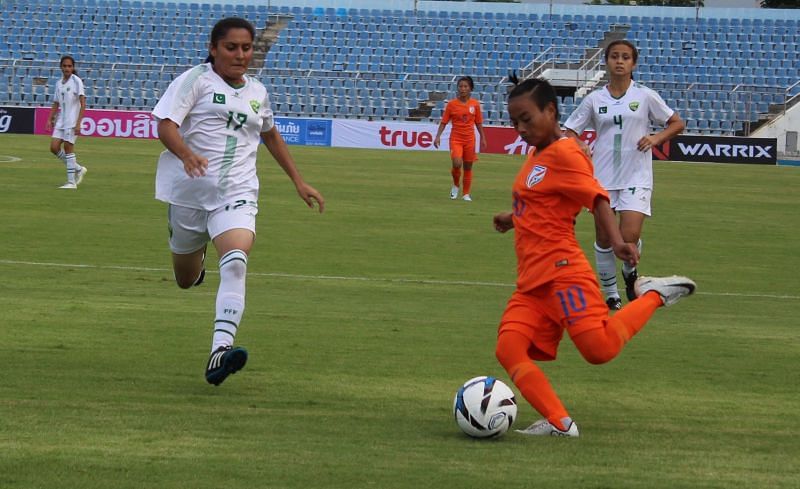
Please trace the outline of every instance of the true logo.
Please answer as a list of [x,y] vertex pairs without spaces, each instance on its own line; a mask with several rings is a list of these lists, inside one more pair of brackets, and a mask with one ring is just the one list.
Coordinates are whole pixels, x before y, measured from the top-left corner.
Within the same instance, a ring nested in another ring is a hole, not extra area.
[[261,106],[260,102],[259,102],[255,100],[251,100],[249,103],[250,106],[253,111],[257,114]]
[[545,166],[535,165],[527,177],[526,182],[527,187],[530,188],[541,182],[544,178],[548,169]]
[[607,112],[607,108],[606,106],[602,106],[600,107],[599,108],[599,114],[606,114]]
[[639,102],[635,101],[630,103],[629,102],[629,106],[630,110],[634,112],[639,108],[640,104]]
[[226,103],[226,99],[225,94],[218,93],[214,93],[213,96],[213,103],[216,104],[224,104]]

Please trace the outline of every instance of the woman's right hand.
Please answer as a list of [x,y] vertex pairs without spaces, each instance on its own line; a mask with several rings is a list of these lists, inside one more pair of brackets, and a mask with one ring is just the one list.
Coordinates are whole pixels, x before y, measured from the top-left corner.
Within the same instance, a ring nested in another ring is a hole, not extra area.
[[493,219],[493,223],[496,230],[501,233],[505,233],[506,232],[514,227],[513,220],[511,212],[505,212],[496,214]]
[[190,152],[189,154],[181,158],[184,166],[184,169],[187,175],[192,178],[205,176],[208,165],[208,159]]
[[434,147],[437,149],[439,148],[440,144],[440,136],[436,136],[433,142]]

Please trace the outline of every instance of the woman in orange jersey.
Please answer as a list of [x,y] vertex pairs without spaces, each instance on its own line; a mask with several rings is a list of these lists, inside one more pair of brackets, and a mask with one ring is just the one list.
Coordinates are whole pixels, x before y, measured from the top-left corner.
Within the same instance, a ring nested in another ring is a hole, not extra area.
[[457,97],[449,101],[445,108],[434,142],[434,147],[439,148],[442,134],[448,123],[452,120],[452,125],[449,144],[452,163],[451,173],[453,180],[453,184],[450,194],[450,199],[457,199],[463,166],[463,200],[471,202],[472,165],[478,159],[475,149],[476,144],[473,126],[477,128],[480,136],[480,147],[483,151],[486,146],[486,140],[482,125],[483,120],[479,101],[470,97],[474,86],[472,78],[468,76],[462,76],[457,83]]
[[659,306],[672,304],[695,291],[695,283],[686,277],[640,277],[635,284],[637,298],[610,317],[596,278],[575,237],[574,222],[581,209],[586,207],[593,213],[596,226],[608,233],[614,254],[633,265],[638,261],[638,251],[635,245],[623,240],[611,209],[608,194],[594,177],[592,164],[574,139],[562,137],[556,94],[552,86],[544,80],[531,79],[520,82],[512,76],[515,86],[508,97],[508,112],[514,128],[527,143],[535,147],[520,170],[514,182],[512,211],[496,214],[493,225],[501,234],[514,228],[518,270],[516,289],[509,301],[499,326],[496,356],[524,398],[545,418],[518,432],[527,435],[579,436],[578,429],[542,371],[534,362],[554,360],[565,329],[583,357],[592,364],[606,363],[617,356],[627,341],[640,331]]

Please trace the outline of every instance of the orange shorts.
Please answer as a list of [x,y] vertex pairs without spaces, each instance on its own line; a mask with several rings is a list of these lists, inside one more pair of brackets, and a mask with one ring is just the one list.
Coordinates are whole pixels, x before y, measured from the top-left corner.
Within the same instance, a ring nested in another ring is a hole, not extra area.
[[460,140],[451,140],[449,144],[451,159],[459,158],[466,163],[474,163],[478,158],[475,149],[475,140],[468,142]]
[[608,309],[604,301],[594,274],[587,273],[558,279],[525,293],[517,291],[511,296],[501,320],[498,334],[508,331],[516,331],[527,337],[533,343],[527,354],[534,360],[546,361],[555,359],[564,330],[572,337],[589,330],[604,327],[608,319]]

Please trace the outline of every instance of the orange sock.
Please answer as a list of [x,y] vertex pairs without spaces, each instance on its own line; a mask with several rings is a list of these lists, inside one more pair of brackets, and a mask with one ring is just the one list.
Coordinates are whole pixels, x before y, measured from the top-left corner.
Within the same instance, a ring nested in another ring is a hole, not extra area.
[[657,292],[645,294],[625,306],[610,319],[609,326],[613,328],[625,342],[631,339],[634,335],[640,331],[655,312],[657,308],[663,305],[663,301]]
[[628,304],[606,321],[604,327],[588,330],[572,338],[577,348],[585,359],[592,364],[603,364],[615,358],[630,339],[641,330],[654,313],[656,309],[664,303],[658,293],[648,293]]
[[470,194],[471,187],[472,181],[472,171],[470,168],[469,170],[465,169],[464,171],[463,184],[463,194],[465,195]]
[[517,331],[504,331],[498,338],[496,353],[497,358],[506,370],[524,398],[541,414],[559,429],[566,430],[561,420],[569,416],[566,410],[543,372],[529,357],[527,352],[531,344],[529,339]]
[[460,185],[461,175],[461,167],[457,168],[453,167],[452,169],[451,167],[451,173],[453,180],[453,185],[457,187],[461,186]]

